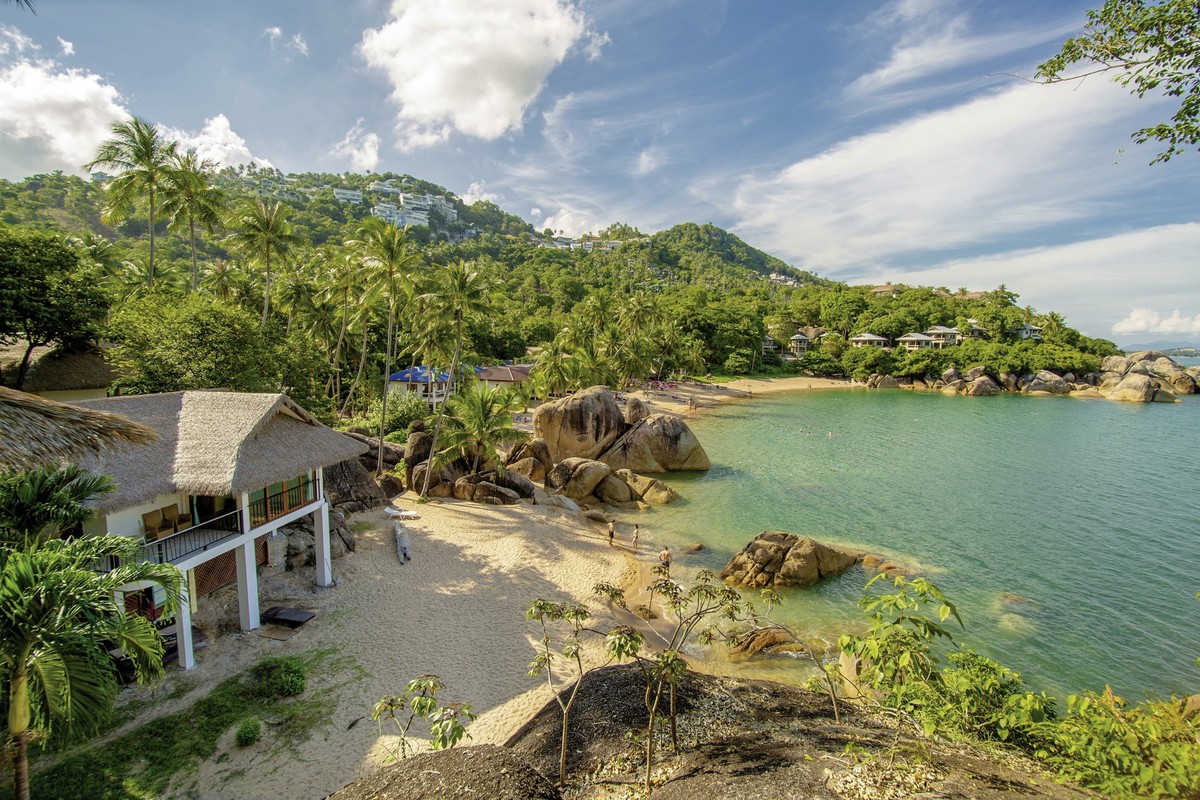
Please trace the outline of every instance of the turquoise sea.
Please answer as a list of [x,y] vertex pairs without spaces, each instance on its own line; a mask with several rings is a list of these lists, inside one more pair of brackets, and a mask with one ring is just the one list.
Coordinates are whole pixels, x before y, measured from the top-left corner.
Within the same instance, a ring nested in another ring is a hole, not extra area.
[[[888,554],[918,566],[958,605],[967,628],[956,632],[960,641],[1022,673],[1028,687],[1058,695],[1110,685],[1128,699],[1200,691],[1200,600],[1200,461],[1200,395],[1173,405],[1016,396],[968,398],[902,391],[833,390],[769,396],[728,404],[689,422],[714,463],[708,473],[668,478],[685,499],[638,515],[644,545],[673,544],[678,567],[718,569],[762,530],[785,530]],[[859,567],[814,589],[790,590],[776,615],[815,640],[829,641],[864,618],[855,605],[868,576]],[[810,660],[776,663],[756,670],[762,676],[801,680],[814,669]],[[706,546],[700,553],[682,552],[694,542]]]

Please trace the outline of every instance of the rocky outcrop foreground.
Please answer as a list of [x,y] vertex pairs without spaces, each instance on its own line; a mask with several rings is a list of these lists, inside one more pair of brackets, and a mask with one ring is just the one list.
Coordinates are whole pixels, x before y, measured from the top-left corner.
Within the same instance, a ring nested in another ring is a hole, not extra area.
[[646,414],[646,408],[630,404],[628,422],[611,391],[605,386],[595,386],[535,409],[533,420],[535,437],[545,441],[550,457],[556,461],[578,458],[604,462],[614,469],[628,469],[636,473],[709,469],[711,463],[699,442],[681,418],[664,414]]
[[[1091,795],[1056,784],[1053,777],[1007,757],[1004,764],[980,751],[934,739],[915,740],[911,730],[841,702],[836,719],[829,696],[771,682],[721,678],[687,672],[680,679],[676,700],[680,723],[681,752],[657,751],[655,761],[655,800],[697,800],[701,798],[774,798],[788,800],[912,797],[1047,800],[1081,800]],[[506,742],[504,748],[468,747],[417,756],[384,768],[336,792],[330,800],[383,800],[387,798],[494,798],[508,800],[539,800],[560,796],[541,775],[557,779],[561,725],[560,707],[552,700]],[[568,797],[642,797],[636,788],[644,768],[641,740],[630,740],[629,731],[645,730],[644,685],[638,668],[628,665],[593,670],[584,678],[571,713],[567,752],[568,785],[561,790]],[[920,759],[889,759],[891,750],[922,753]]]
[[720,573],[720,577],[731,585],[752,588],[777,587],[804,587],[813,585],[826,578],[833,577],[860,563],[872,571],[894,574],[909,574],[909,569],[885,558],[862,551],[824,544],[810,537],[784,532],[762,532],[730,560]]
[[873,375],[865,382],[868,388],[893,388],[926,389],[970,396],[987,396],[1006,392],[1036,395],[1067,395],[1077,397],[1091,397],[1130,402],[1177,402],[1180,395],[1195,394],[1200,383],[1200,367],[1185,367],[1157,351],[1142,351],[1125,356],[1110,356],[1103,361],[1101,371],[1077,376],[1069,372],[1061,375],[1048,370],[1020,376],[1004,372],[991,376],[981,364],[962,373],[951,367],[938,376],[928,374],[922,378],[897,378],[885,375]]

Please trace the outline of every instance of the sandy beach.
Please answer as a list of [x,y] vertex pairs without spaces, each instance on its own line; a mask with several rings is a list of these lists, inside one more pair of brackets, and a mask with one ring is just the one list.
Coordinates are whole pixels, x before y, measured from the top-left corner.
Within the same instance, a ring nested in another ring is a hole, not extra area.
[[[551,697],[544,681],[526,676],[541,631],[523,616],[534,598],[582,602],[593,610],[596,629],[633,621],[622,611],[619,618],[593,596],[592,587],[601,580],[633,588],[646,582],[659,545],[646,537],[635,555],[628,541],[628,525],[619,525],[617,547],[609,547],[603,526],[560,508],[543,506],[487,506],[450,500],[416,504],[410,492],[392,502],[421,516],[407,523],[414,560],[400,564],[390,520],[381,508],[352,517],[358,543],[356,551],[334,562],[335,587],[314,589],[311,568],[290,572],[267,572],[261,578],[261,608],[282,604],[315,611],[317,617],[290,636],[276,628],[238,632],[236,596],[231,585],[206,599],[196,618],[212,634],[193,671],[170,670],[162,686],[129,690],[130,699],[148,701],[153,711],[141,714],[131,725],[190,706],[222,680],[243,673],[265,656],[321,654],[305,696],[319,698],[326,715],[299,749],[272,746],[269,719],[265,740],[254,748],[235,748],[231,731],[220,741],[217,756],[202,764],[196,774],[177,776],[174,788],[183,795],[193,787],[207,800],[317,800],[386,763],[398,740],[369,719],[373,704],[386,694],[399,694],[410,679],[426,673],[437,674],[446,685],[442,700],[470,702],[479,718],[468,727],[472,743],[501,743]],[[712,384],[684,384],[632,393],[662,412],[692,416],[723,403],[781,391],[846,388],[844,381],[800,377]],[[598,663],[603,655],[593,647],[590,661]]]

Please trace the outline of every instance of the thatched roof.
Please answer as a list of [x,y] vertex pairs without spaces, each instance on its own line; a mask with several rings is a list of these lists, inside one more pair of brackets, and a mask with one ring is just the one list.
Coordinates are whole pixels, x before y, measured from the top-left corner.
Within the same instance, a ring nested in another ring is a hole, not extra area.
[[286,395],[203,391],[189,391],[165,394],[132,396],[80,401],[80,406],[114,411],[155,429],[159,435],[158,441],[147,447],[109,452],[88,466],[96,471],[113,476],[118,490],[102,499],[101,510],[110,511],[135,505],[162,494],[177,492],[221,496],[256,490],[297,476],[310,469],[323,468],[366,452],[366,445],[320,424]]
[[143,444],[153,441],[156,435],[153,429],[108,412],[81,408],[44,399],[37,396],[0,387],[0,470],[16,471],[80,461],[96,456],[106,448],[128,443]]

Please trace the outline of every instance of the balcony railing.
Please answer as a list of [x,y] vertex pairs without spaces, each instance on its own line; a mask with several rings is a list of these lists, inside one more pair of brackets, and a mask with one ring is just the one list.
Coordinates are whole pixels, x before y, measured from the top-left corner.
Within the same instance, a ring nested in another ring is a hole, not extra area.
[[[136,550],[132,560],[159,563],[177,563],[197,553],[205,551],[219,543],[245,533],[240,510],[235,510],[157,540],[147,542]],[[307,478],[297,485],[251,502],[250,507],[250,528],[255,528],[311,503],[320,496],[320,481]],[[97,571],[109,571],[117,566],[117,558],[106,558],[96,565]]]

